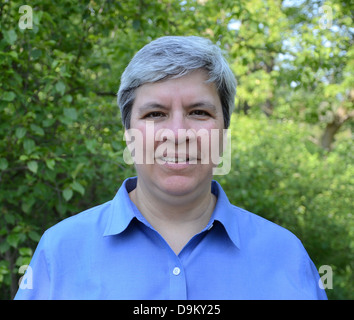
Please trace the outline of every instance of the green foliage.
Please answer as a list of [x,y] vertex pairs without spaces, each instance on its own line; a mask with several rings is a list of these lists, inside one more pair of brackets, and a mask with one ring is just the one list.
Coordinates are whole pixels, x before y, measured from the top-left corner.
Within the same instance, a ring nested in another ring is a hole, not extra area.
[[[279,0],[224,0],[218,1],[194,0],[60,1],[40,0],[29,3],[33,10],[33,29],[20,29],[18,23],[20,18],[19,7],[25,3],[9,0],[0,4],[0,284],[0,298],[13,297],[18,287],[18,267],[28,263],[43,231],[62,219],[112,198],[123,179],[134,174],[133,168],[126,165],[122,157],[125,144],[115,96],[118,88],[120,75],[135,52],[151,40],[164,35],[199,35],[209,37],[225,51],[238,80],[237,112],[248,113],[254,120],[241,118],[234,125],[234,160],[232,173],[220,178],[232,201],[269,218],[294,231],[303,241],[317,265],[329,264],[334,267],[335,289],[328,293],[333,298],[353,298],[349,284],[352,280],[353,226],[351,216],[352,175],[349,122],[352,108],[353,68],[353,45],[351,13],[347,3],[336,0],[325,2],[304,1],[299,7],[285,5]],[[333,123],[339,109],[346,122],[332,153],[327,153],[313,143],[327,124]],[[333,29],[319,29],[319,6],[324,4],[333,8]],[[269,121],[256,119],[261,111],[269,115]]]
[[349,284],[353,282],[354,276],[354,237],[354,226],[352,198],[354,190],[353,178],[354,174],[353,159],[353,146],[349,139],[343,139],[339,148],[335,152],[329,153],[324,151],[311,141],[311,126],[288,121],[271,121],[264,118],[252,119],[245,117],[234,117],[231,124],[232,142],[232,169],[229,175],[217,177],[232,203],[264,217],[292,231],[302,241],[310,256],[318,268],[322,265],[330,265],[333,269],[333,290],[326,290],[329,298],[354,299],[354,291]]

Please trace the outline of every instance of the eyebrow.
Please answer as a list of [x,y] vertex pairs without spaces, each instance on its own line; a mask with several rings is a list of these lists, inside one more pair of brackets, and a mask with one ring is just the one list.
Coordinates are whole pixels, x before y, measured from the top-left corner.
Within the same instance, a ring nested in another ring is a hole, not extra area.
[[158,109],[159,110],[165,110],[169,109],[165,106],[158,103],[154,103],[154,102],[152,103],[147,103],[143,105],[138,108],[138,112],[139,114],[143,114],[148,111],[152,109],[154,110]]
[[198,108],[200,107],[204,109],[208,109],[213,112],[216,113],[217,111],[217,109],[215,105],[209,102],[207,102],[201,101],[203,102],[198,102],[189,106],[188,107],[188,108],[193,109]]
[[[150,102],[143,105],[138,108],[138,112],[139,114],[143,114],[148,111],[153,110],[168,110],[169,108],[161,104],[153,102],[150,103]],[[205,108],[208,109],[213,112],[216,112],[217,110],[216,106],[209,102],[206,102],[202,101],[187,106],[187,109]]]

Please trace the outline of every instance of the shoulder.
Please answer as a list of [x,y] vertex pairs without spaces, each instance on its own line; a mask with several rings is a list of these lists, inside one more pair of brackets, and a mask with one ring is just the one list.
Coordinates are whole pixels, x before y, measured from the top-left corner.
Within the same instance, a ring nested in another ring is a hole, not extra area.
[[91,208],[65,219],[46,230],[45,235],[48,240],[53,244],[56,242],[70,242],[73,240],[87,239],[89,237],[94,237],[99,235],[103,235],[104,230],[108,216],[108,210],[110,209],[112,200],[105,203]]
[[316,268],[299,238],[294,234],[288,230],[262,217],[232,205],[232,210],[237,222],[240,235],[241,248],[240,253],[247,261],[252,261],[254,274],[259,274],[262,281],[269,280],[270,286],[273,286],[275,296],[294,299],[326,299],[326,294],[319,286],[319,275]]
[[291,250],[293,254],[297,252],[303,254],[307,255],[307,254],[300,240],[294,233],[279,225],[258,215],[238,207],[232,205],[232,211],[236,218],[240,235],[242,245],[246,245],[263,250],[270,251],[282,252],[285,254]]

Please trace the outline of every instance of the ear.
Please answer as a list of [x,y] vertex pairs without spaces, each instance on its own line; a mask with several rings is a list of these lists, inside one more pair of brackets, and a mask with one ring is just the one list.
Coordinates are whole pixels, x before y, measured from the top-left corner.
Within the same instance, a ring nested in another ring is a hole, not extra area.
[[134,160],[132,155],[134,150],[134,141],[132,141],[132,137],[130,133],[130,130],[125,129],[124,132],[124,139],[126,142],[126,146],[123,152],[123,159],[126,164],[130,165],[134,164]]
[[126,141],[130,141],[131,139],[130,140],[129,130],[125,129],[124,132],[124,140]]
[[126,144],[129,148],[129,144],[130,145],[134,142],[135,138],[133,137],[135,137],[135,133],[136,133],[134,129],[133,130],[131,129],[125,129],[124,132],[124,139],[126,142]]

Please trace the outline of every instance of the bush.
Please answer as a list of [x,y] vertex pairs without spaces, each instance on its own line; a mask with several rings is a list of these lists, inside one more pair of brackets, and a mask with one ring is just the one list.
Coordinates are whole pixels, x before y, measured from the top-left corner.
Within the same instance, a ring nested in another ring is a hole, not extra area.
[[334,299],[354,299],[354,294],[352,287],[353,280],[354,242],[354,224],[352,215],[353,175],[353,148],[350,140],[343,139],[334,151],[330,153],[324,151],[311,141],[310,133],[315,129],[307,125],[285,121],[276,121],[262,118],[254,119],[236,116],[232,120],[231,126],[232,138],[232,168],[230,174],[216,178],[224,188],[232,203],[264,217],[290,230],[302,241],[310,256],[318,268],[322,265],[330,265],[333,270],[333,290],[327,290],[328,297]]

